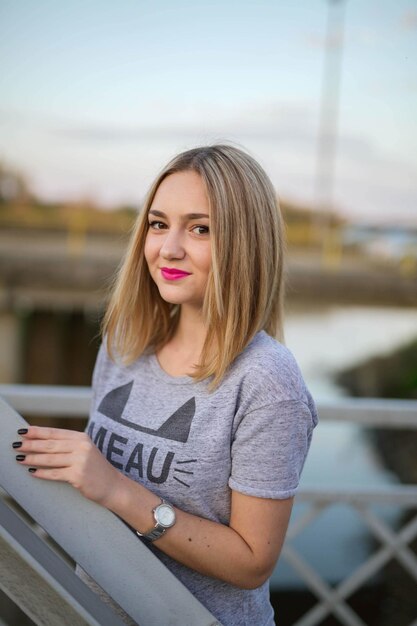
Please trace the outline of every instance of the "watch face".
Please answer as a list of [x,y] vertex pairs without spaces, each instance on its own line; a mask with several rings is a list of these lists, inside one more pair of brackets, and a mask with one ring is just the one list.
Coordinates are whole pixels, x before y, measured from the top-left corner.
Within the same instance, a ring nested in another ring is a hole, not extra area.
[[165,527],[169,527],[173,525],[175,521],[175,513],[171,506],[165,504],[161,504],[156,508],[157,519],[160,524]]

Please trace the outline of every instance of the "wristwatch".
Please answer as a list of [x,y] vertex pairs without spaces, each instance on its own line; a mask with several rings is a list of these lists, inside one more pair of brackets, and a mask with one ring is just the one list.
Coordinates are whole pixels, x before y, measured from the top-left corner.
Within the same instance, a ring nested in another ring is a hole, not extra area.
[[176,520],[176,516],[174,508],[167,502],[161,498],[161,503],[152,510],[154,517],[156,523],[153,530],[148,533],[141,533],[136,531],[137,535],[146,539],[147,540],[152,542],[161,537],[166,531],[166,530],[174,525]]

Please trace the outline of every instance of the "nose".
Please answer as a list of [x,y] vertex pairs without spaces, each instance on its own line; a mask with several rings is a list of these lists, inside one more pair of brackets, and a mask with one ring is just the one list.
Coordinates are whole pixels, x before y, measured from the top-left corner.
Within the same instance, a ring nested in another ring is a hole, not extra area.
[[181,233],[176,229],[172,228],[167,231],[162,243],[160,250],[160,254],[163,258],[170,259],[180,259],[184,258],[185,254]]

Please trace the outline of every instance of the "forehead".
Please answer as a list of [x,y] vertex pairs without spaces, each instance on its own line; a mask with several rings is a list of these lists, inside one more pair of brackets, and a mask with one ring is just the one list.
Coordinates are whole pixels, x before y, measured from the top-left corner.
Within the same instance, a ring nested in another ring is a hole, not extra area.
[[197,172],[191,171],[177,172],[168,176],[162,181],[157,190],[150,208],[165,211],[171,211],[209,213],[209,202],[205,185],[203,180]]

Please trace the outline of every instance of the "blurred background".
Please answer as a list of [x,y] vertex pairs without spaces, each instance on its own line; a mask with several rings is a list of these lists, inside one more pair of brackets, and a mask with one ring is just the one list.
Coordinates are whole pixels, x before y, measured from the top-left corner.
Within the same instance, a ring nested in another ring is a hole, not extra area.
[[[215,0],[210,2],[119,0],[55,2],[51,0],[1,0],[0,11],[0,384],[89,385],[99,341],[98,332],[108,286],[124,251],[128,235],[150,183],[167,160],[180,151],[205,143],[231,142],[248,150],[263,166],[276,187],[286,225],[288,242],[286,344],[294,352],[316,401],[352,396],[417,399],[417,3],[413,0],[301,0],[293,2]],[[377,430],[335,421],[318,427],[301,484],[325,487],[417,483],[417,432]],[[323,516],[321,532],[304,538],[301,545],[327,582],[338,582],[372,550],[366,528],[347,514],[335,511]],[[387,565],[382,595],[379,577],[356,603],[367,625],[404,626],[417,617],[417,587],[408,574]],[[282,626],[292,623],[300,609],[314,604],[311,594],[288,565],[279,563],[273,585]],[[62,427],[84,428],[85,421],[73,420]],[[37,416],[36,423],[63,423]],[[325,626],[342,623],[328,616]]]

